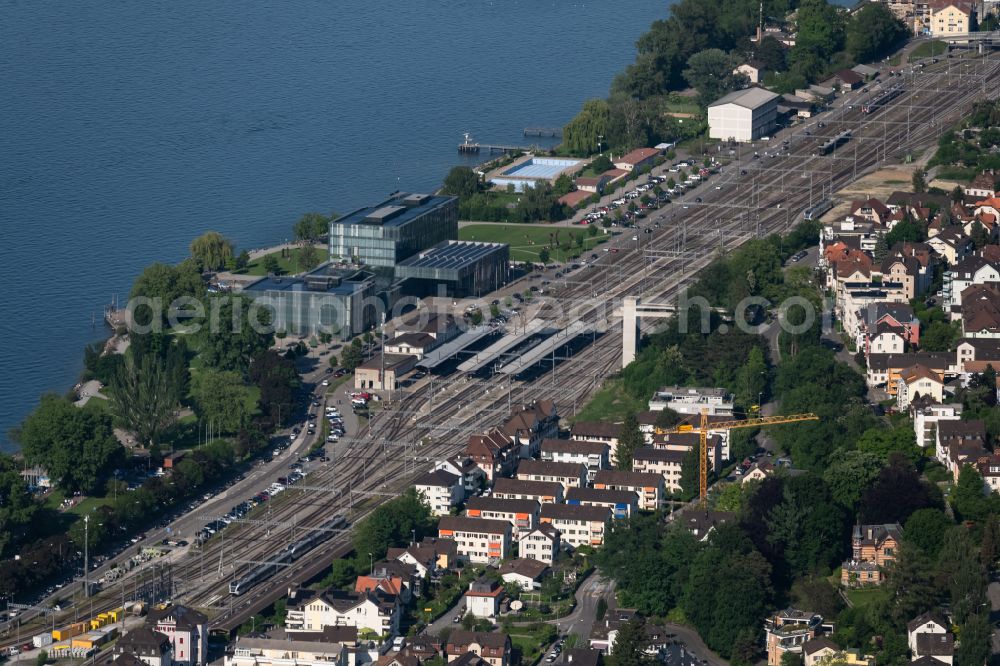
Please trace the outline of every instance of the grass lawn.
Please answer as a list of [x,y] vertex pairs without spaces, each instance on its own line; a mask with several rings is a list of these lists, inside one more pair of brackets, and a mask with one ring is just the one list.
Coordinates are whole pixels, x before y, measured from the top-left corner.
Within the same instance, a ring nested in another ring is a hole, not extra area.
[[606,381],[590,402],[572,419],[576,421],[608,421],[613,422],[623,420],[627,413],[647,410],[647,405],[645,401],[633,398],[624,391],[621,379],[611,379]]
[[[511,260],[538,262],[540,249],[549,247],[551,234],[557,233],[559,248],[549,249],[551,260],[563,262],[592,249],[608,237],[602,232],[593,237],[589,236],[586,227],[580,225],[575,228],[520,224],[483,224],[481,225],[470,225],[459,229],[459,240],[506,243],[510,246]],[[572,234],[584,237],[584,249],[579,248],[572,240]]]
[[939,41],[929,41],[921,44],[912,51],[909,57],[910,61],[918,59],[938,56],[944,54],[948,49],[947,45],[943,42]]
[[876,587],[875,588],[859,589],[851,589],[846,591],[846,595],[854,607],[862,607],[870,604],[885,597],[887,593],[884,589]]
[[[303,248],[293,248],[286,250],[287,256],[281,257],[281,250],[260,257],[250,262],[246,269],[233,272],[237,274],[256,276],[263,276],[267,274],[264,264],[265,257],[270,256],[274,256],[278,259],[278,263],[282,274],[295,274],[300,272],[304,269],[298,264],[298,258],[301,253]],[[327,258],[327,253],[325,249],[316,248],[316,256],[321,262]]]
[[900,65],[902,57],[898,54],[897,54],[889,58],[888,63],[889,65],[894,67]]

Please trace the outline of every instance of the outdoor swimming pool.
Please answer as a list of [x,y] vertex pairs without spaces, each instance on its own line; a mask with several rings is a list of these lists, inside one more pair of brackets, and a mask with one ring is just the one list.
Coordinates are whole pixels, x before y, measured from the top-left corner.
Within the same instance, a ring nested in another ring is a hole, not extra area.
[[553,179],[566,169],[580,164],[581,160],[554,158],[543,158],[533,157],[503,172],[503,176],[514,176],[522,178],[547,179]]

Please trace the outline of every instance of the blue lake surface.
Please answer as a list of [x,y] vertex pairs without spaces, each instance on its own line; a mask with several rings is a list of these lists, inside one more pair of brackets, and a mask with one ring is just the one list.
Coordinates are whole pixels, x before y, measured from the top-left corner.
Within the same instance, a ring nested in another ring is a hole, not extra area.
[[83,345],[105,337],[100,311],[115,295],[124,300],[135,276],[150,262],[179,262],[192,239],[210,228],[223,233],[244,249],[282,242],[303,211],[346,211],[375,201],[394,190],[433,189],[460,159],[455,148],[467,130],[480,142],[519,143],[523,127],[561,127],[587,98],[605,95],[612,77],[634,58],[634,40],[669,7],[663,0],[456,0],[452,1],[254,0],[0,0],[0,263],[7,276],[0,356],[0,448],[11,448],[6,436],[47,391],[66,392],[81,372]]

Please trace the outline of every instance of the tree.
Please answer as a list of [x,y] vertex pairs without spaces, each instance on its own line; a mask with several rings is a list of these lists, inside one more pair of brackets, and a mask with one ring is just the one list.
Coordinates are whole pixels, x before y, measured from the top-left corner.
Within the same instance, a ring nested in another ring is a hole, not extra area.
[[408,545],[415,536],[417,542],[426,534],[431,533],[432,525],[429,506],[421,500],[414,487],[410,487],[401,495],[381,505],[365,519],[355,526],[353,545],[360,558],[367,558],[370,553],[375,562],[384,557],[388,548]]
[[122,459],[122,447],[113,434],[111,416],[94,410],[77,408],[72,402],[53,394],[43,396],[39,405],[11,435],[18,442],[27,461],[44,467],[58,486],[65,492],[81,491],[88,494],[102,486],[104,480]]
[[465,166],[455,166],[450,170],[445,179],[443,185],[443,189],[445,193],[453,196],[468,197],[478,192],[479,188],[479,179],[475,172],[469,167]]
[[301,241],[315,241],[328,235],[331,218],[320,213],[313,212],[309,212],[302,215],[293,227],[293,234],[296,240]]
[[844,42],[844,17],[838,9],[824,0],[802,0],[799,4],[797,19],[797,31],[796,43],[792,50],[792,58],[797,66],[801,66],[805,60],[804,55],[821,60],[828,60],[831,55],[841,50]]
[[249,266],[250,260],[250,256],[247,250],[242,250],[237,256],[234,261],[234,266],[235,270],[240,271],[245,270]]
[[243,384],[243,376],[238,372],[206,369],[197,375],[192,383],[191,393],[199,420],[211,424],[213,430],[225,433],[235,433],[250,423],[250,418],[257,406],[254,391]]
[[683,75],[688,84],[698,90],[702,104],[707,105],[728,92],[746,86],[749,82],[748,76],[741,73],[733,73],[739,62],[735,57],[717,48],[711,48],[696,53],[689,58]]
[[757,405],[765,390],[767,381],[767,367],[763,352],[760,347],[754,347],[750,349],[746,364],[740,369],[736,386],[737,403],[747,408],[752,405]]
[[550,253],[548,249],[543,247],[538,253],[539,261],[542,263],[548,263],[551,257]]
[[974,465],[964,465],[961,469],[957,483],[950,499],[950,503],[958,518],[962,520],[967,520],[979,522],[984,521],[991,511],[992,503],[985,494],[983,478]]
[[606,155],[602,153],[593,159],[590,165],[590,170],[598,174],[603,173],[614,168],[614,166],[610,158]]
[[639,427],[638,421],[634,413],[629,412],[625,417],[618,434],[618,443],[615,454],[617,468],[621,470],[632,470],[632,460],[637,449],[643,446],[644,439]]
[[833,460],[823,473],[823,477],[829,489],[834,500],[846,508],[853,511],[860,499],[862,491],[877,477],[882,467],[882,461],[878,455],[873,453],[854,450],[842,452],[838,457]]
[[[584,102],[580,112],[564,127],[563,134],[562,147],[572,155],[589,155],[602,150],[599,146],[600,137],[608,138],[610,121],[610,108],[608,102],[602,99],[594,99]],[[603,147],[607,147],[606,141]]]
[[888,465],[882,469],[873,483],[863,491],[860,508],[861,520],[866,524],[882,524],[896,522],[904,523],[912,513],[920,509],[940,507],[941,503],[939,492],[922,481],[912,463],[901,455],[891,453]]
[[898,427],[889,429],[882,427],[869,428],[857,441],[857,451],[864,453],[869,453],[878,457],[882,463],[887,462],[892,453],[901,453],[914,464],[922,458],[923,452],[916,445],[914,430],[909,426],[903,425]]
[[[182,297],[198,298],[204,295],[205,287],[198,268],[194,261],[188,260],[176,266],[155,263],[144,269],[134,282],[130,295],[131,299],[143,298],[159,303],[158,310],[162,322],[166,322],[169,306]],[[142,308],[136,308],[133,315],[137,323],[144,324],[152,323],[152,317]]]
[[873,257],[875,261],[881,263],[884,258],[889,254],[889,246],[886,234],[880,234],[877,235],[875,246],[873,252]]
[[353,344],[345,347],[341,354],[341,364],[343,368],[349,372],[353,372],[363,361],[363,355],[359,346],[355,346]]
[[976,248],[977,249],[981,249],[989,243],[989,236],[987,231],[983,224],[978,221],[972,225],[970,236]]
[[108,387],[112,413],[126,429],[134,433],[138,442],[145,447],[152,447],[158,444],[159,435],[173,422],[176,408],[182,396],[177,374],[171,373],[166,360],[152,353],[144,353],[137,360],[135,351],[130,349]]
[[948,591],[953,621],[959,625],[964,625],[971,615],[979,612],[987,603],[987,573],[982,566],[979,556],[979,546],[969,530],[963,526],[953,526],[945,535],[938,558],[937,575],[940,586]]
[[24,478],[20,474],[20,469],[12,457],[0,454],[0,495],[3,499],[0,503],[0,555],[6,556],[9,550],[23,539],[30,528],[39,508],[28,488]]
[[278,258],[273,254],[268,254],[263,259],[262,263],[265,270],[268,274],[278,275],[282,272]]
[[233,244],[216,231],[208,231],[191,242],[190,247],[191,257],[202,271],[214,271],[223,268],[233,258]]
[[950,351],[955,343],[961,335],[960,326],[957,322],[933,321],[926,328],[920,339],[920,346],[922,351]]
[[[296,406],[295,391],[300,385],[300,380],[294,361],[285,357],[274,350],[268,350],[253,361],[249,371],[249,380],[260,389],[260,408],[268,417],[271,423],[281,426],[292,418]],[[331,359],[335,366],[336,357],[331,355]]]
[[641,620],[634,618],[620,628],[613,644],[610,661],[616,666],[648,666],[653,663],[652,658],[646,654],[645,650],[648,642],[646,632]]
[[308,244],[301,248],[298,257],[298,267],[304,271],[308,271],[316,267],[320,262],[319,255],[314,245]]
[[219,312],[218,322],[211,322],[204,332],[201,353],[201,357],[206,366],[225,371],[235,371],[245,375],[252,361],[272,346],[274,337],[270,312],[249,307],[249,301],[239,296],[226,296],[209,302],[208,312]]
[[769,72],[780,72],[785,70],[786,64],[785,46],[781,44],[778,40],[770,36],[766,36],[760,42],[757,47],[755,55],[757,60],[761,63],[764,69]]
[[912,175],[912,187],[914,192],[919,193],[925,193],[927,188],[926,174],[922,168],[916,168]]
[[915,511],[906,521],[904,527],[904,533],[906,542],[919,550],[930,558],[936,559],[941,548],[947,529],[955,523],[942,511],[936,508],[927,508]]
[[845,43],[847,52],[854,62],[869,62],[879,59],[895,49],[897,45],[907,37],[907,29],[903,22],[895,16],[887,6],[880,3],[869,3],[864,6],[848,20],[845,31]]
[[990,656],[991,652],[992,629],[985,613],[977,613],[969,617],[961,629],[961,642],[955,658],[955,666],[982,666]]
[[950,192],[950,198],[952,202],[960,204],[964,201],[964,190],[960,185],[956,185]]

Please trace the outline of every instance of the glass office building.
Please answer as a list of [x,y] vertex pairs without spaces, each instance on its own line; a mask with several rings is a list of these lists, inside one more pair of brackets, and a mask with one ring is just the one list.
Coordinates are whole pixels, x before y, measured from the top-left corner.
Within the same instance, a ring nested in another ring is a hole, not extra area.
[[393,269],[399,263],[417,253],[447,240],[457,238],[458,230],[458,200],[454,197],[400,193],[377,205],[360,209],[332,221],[330,225],[330,258],[332,262],[354,261],[376,267]]
[[400,263],[396,269],[396,278],[402,281],[403,291],[409,295],[422,296],[446,295],[452,297],[478,297],[493,291],[507,283],[509,278],[509,246],[505,244],[450,240],[418,253]]

